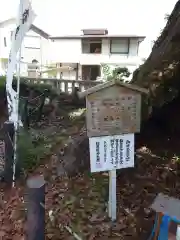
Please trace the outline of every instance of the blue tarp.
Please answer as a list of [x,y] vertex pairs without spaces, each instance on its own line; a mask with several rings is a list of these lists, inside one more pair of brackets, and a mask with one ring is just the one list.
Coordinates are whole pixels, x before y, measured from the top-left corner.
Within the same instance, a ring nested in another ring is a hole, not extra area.
[[[178,224],[180,224],[180,220],[175,219],[177,218],[172,218],[167,215],[164,215],[162,219],[161,225],[160,226],[160,230],[158,238],[158,240],[168,240],[169,227],[169,223],[172,221],[173,221]],[[156,230],[157,224],[157,217],[156,215],[156,219],[152,233],[149,239],[150,240],[152,239]]]

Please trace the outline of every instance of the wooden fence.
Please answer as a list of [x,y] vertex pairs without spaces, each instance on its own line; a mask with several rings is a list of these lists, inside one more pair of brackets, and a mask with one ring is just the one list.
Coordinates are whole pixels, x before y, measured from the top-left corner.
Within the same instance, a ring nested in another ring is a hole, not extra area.
[[65,80],[53,78],[42,78],[36,79],[38,78],[33,78],[23,77],[22,79],[29,83],[34,84],[46,84],[50,85],[54,88],[63,92],[70,93],[76,88],[74,87],[78,87],[80,91],[83,91],[89,88],[102,83],[102,81],[85,80]]

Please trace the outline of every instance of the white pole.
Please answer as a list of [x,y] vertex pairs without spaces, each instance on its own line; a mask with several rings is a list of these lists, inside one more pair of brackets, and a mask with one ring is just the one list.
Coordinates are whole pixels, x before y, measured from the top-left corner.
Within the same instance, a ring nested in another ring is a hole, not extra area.
[[[19,53],[18,55],[18,59],[17,66],[18,64],[17,73],[17,86],[16,103],[16,122],[14,124],[15,129],[14,144],[14,153],[13,170],[13,180],[12,187],[16,186],[15,185],[15,177],[16,171],[17,155],[17,146],[19,123],[19,101],[20,85],[20,79],[21,63],[21,58],[22,46],[20,45]],[[23,5],[23,1],[20,1],[20,25],[22,20]]]
[[17,81],[17,87],[16,104],[16,115],[17,113],[16,121],[14,125],[15,129],[14,146],[14,154],[13,171],[13,188],[15,185],[15,175],[16,171],[17,155],[17,143],[19,124],[19,100],[20,84],[20,72],[21,68],[20,67],[21,51],[21,47],[20,46],[19,55],[18,64]]
[[111,170],[113,171],[109,171],[109,204],[108,208],[109,206],[108,213],[109,211],[109,216],[113,222],[114,221],[116,220],[116,215],[117,215],[116,211],[117,207],[116,190],[116,170]]
[[41,60],[40,66],[41,64],[40,69],[40,75],[42,78],[42,70],[43,70],[42,66],[43,62],[42,49],[42,38],[40,35],[40,62]]
[[108,213],[110,219],[112,215],[111,212],[112,198],[112,184],[111,171],[109,171],[109,196],[108,209]]

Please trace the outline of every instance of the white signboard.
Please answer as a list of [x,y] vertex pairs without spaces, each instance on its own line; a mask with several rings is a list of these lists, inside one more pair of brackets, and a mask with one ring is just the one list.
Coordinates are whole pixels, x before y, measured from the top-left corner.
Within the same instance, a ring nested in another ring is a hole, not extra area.
[[90,156],[91,172],[93,172],[108,171],[125,168],[132,167],[134,167],[134,134],[126,134],[122,135],[106,136],[99,137],[95,137],[89,138],[90,154]]

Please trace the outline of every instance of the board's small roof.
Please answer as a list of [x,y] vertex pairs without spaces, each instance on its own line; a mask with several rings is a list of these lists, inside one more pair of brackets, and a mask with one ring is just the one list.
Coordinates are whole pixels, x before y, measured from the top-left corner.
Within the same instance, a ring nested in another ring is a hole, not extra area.
[[110,87],[114,85],[116,85],[127,88],[131,90],[136,91],[142,93],[148,94],[148,90],[144,88],[139,87],[135,85],[127,83],[124,83],[118,80],[111,80],[113,81],[108,81],[104,83],[96,85],[96,86],[90,88],[83,92],[79,93],[79,97],[82,98],[87,96],[96,92],[98,92],[106,88]]

